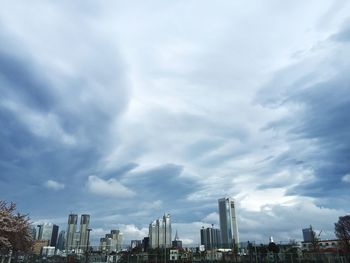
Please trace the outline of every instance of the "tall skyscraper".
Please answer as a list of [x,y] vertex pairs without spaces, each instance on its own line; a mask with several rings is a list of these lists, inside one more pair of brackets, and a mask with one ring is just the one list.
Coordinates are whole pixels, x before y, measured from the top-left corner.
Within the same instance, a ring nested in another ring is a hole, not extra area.
[[83,250],[84,252],[88,248],[89,230],[90,215],[84,214],[82,216],[81,214],[80,229],[80,235],[79,248]]
[[215,248],[220,248],[221,244],[221,235],[220,230],[213,227],[210,227],[206,228],[202,227],[202,228],[200,231],[201,241],[201,245],[204,245],[206,250],[210,249],[208,250]]
[[115,243],[115,248],[113,248],[113,251],[121,251],[122,247],[123,235],[120,231],[121,230],[111,230],[112,239],[115,240],[114,245]]
[[77,225],[78,215],[76,214],[70,214],[68,218],[67,236],[66,241],[66,250],[69,251],[76,249],[76,245],[75,238]]
[[153,248],[158,248],[159,246],[159,219],[158,219],[154,221],[149,225],[149,237],[150,247]]
[[164,216],[163,217],[152,222],[149,226],[149,232],[150,244],[151,248],[167,247],[171,247],[172,243],[171,236],[172,238],[171,227],[171,218],[170,214],[164,214]]
[[64,230],[61,230],[59,234],[57,243],[56,248],[62,251],[63,250],[65,249],[65,245],[66,239],[65,241],[66,237],[66,234]]
[[36,228],[36,234],[35,239],[38,240],[42,240],[42,234],[43,228],[43,224],[39,224],[41,225],[37,225]]
[[234,243],[238,246],[239,244],[239,238],[237,222],[234,199],[228,198],[222,198],[218,200],[219,211],[220,225],[220,226],[222,245],[223,248],[232,248]]
[[161,247],[171,247],[172,243],[172,235],[171,222],[171,218],[170,214],[164,214],[162,224],[163,229],[164,233],[163,239],[165,240],[161,243],[160,244]]
[[57,239],[58,235],[58,231],[59,227],[57,225],[50,223],[43,223],[45,224],[38,225],[37,228],[36,239],[39,240],[48,240],[49,242],[49,246],[56,246]]

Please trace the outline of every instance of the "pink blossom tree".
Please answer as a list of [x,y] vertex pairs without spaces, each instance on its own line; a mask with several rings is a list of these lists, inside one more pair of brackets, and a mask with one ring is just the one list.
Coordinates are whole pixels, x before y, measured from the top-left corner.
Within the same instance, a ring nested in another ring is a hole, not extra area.
[[30,228],[29,217],[16,212],[16,205],[12,202],[8,204],[6,201],[0,200],[0,255],[6,255],[12,252],[27,252],[31,251],[33,245],[33,241],[30,232]]

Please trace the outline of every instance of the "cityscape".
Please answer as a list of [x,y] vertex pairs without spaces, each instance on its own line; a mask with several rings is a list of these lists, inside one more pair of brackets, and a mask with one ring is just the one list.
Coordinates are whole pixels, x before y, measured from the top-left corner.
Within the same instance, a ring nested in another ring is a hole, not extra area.
[[[257,244],[254,240],[240,242],[236,207],[234,199],[226,197],[218,199],[219,228],[214,227],[214,223],[210,227],[198,229],[200,240],[199,246],[183,246],[177,230],[173,236],[171,215],[167,213],[151,222],[149,226],[148,235],[141,240],[131,240],[129,245],[123,242],[123,233],[118,229],[113,229],[103,237],[99,238],[99,245],[93,245],[90,239],[90,234],[93,230],[90,226],[90,214],[80,214],[80,224],[78,224],[79,214],[69,214],[66,229],[59,231],[59,227],[53,223],[46,223],[35,225],[28,225],[27,231],[31,244],[26,251],[11,251],[6,255],[2,255],[2,261],[6,260],[11,261],[13,252],[16,260],[32,262],[128,262],[146,262],[162,261],[167,262],[220,261],[245,262],[289,262],[294,260],[306,262],[312,261],[321,262],[325,261],[348,262],[348,247],[350,239],[344,233],[349,232],[350,216],[339,217],[339,221],[335,224],[335,233],[338,239],[326,240],[320,238],[320,234],[313,230],[312,226],[302,229],[302,241],[291,240],[284,242],[275,243],[271,235],[266,243]],[[0,223],[3,228],[11,226],[6,224],[6,203],[2,201],[1,208],[4,217]],[[7,237],[6,231],[0,230],[0,234],[5,238]],[[9,206],[10,210],[15,207]]]
[[350,0],[107,0],[43,1],[0,0],[0,263],[57,263],[61,262],[94,263],[318,263],[350,263]]

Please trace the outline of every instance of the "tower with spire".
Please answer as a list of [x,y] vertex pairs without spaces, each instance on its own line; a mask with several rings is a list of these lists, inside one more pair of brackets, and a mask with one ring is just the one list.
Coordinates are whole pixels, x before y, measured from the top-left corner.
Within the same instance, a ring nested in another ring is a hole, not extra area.
[[182,247],[182,242],[179,238],[177,229],[176,232],[173,242],[172,240],[172,247],[174,248],[181,249]]

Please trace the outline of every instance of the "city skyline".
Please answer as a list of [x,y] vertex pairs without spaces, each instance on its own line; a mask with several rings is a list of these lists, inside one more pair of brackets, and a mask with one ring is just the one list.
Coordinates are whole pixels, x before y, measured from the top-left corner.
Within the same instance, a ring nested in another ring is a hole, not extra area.
[[[350,79],[350,2],[345,0],[277,1],[273,0],[229,1],[190,0],[168,1],[79,1],[63,1],[2,2],[0,13],[0,190],[2,199],[16,203],[18,211],[28,214],[35,226],[50,221],[66,231],[68,214],[90,214],[91,241],[96,242],[112,229],[120,229],[126,240],[140,240],[148,234],[149,222],[166,212],[172,215],[172,228],[178,230],[184,246],[194,246],[200,243],[199,229],[220,225],[217,199],[231,196],[235,201],[240,240],[263,242],[273,235],[275,242],[292,239],[302,240],[301,230],[311,225],[322,239],[334,238],[334,224],[339,217],[350,213],[348,202],[350,195],[350,164],[348,158],[350,150]],[[81,232],[78,226],[72,233]]]

